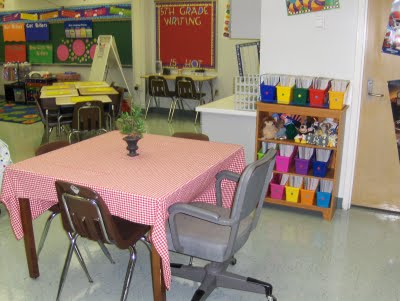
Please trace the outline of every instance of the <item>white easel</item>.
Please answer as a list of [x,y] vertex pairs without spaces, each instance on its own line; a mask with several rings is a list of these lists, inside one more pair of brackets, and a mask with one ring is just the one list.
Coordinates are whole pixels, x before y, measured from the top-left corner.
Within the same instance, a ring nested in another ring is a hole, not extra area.
[[[97,44],[89,78],[89,81],[104,81],[107,79],[108,73],[114,70],[118,70],[117,74],[121,76],[130,95],[132,97],[131,91],[124,75],[115,40],[112,35],[99,35],[98,38]],[[115,78],[113,75],[113,79]]]

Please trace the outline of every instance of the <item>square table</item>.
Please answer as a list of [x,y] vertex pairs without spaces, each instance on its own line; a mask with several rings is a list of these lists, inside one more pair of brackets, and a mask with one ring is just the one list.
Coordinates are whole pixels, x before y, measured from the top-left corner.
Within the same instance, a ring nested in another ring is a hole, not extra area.
[[[201,201],[215,203],[215,175],[222,170],[229,170],[240,173],[245,165],[243,146],[146,134],[139,142],[139,156],[132,158],[127,155],[126,144],[121,133],[114,131],[73,145],[8,166],[5,171],[1,199],[8,210],[13,231],[17,239],[24,237],[25,247],[30,276],[34,278],[39,277],[39,269],[37,260],[32,221],[58,202],[55,184],[55,180],[63,180],[92,188],[102,196],[112,214],[134,222],[151,225],[153,292],[156,300],[165,300],[165,286],[169,289],[171,279],[168,248],[166,236],[166,224],[168,216],[168,207],[177,202]],[[235,183],[223,181],[223,206],[230,206],[235,188]]]

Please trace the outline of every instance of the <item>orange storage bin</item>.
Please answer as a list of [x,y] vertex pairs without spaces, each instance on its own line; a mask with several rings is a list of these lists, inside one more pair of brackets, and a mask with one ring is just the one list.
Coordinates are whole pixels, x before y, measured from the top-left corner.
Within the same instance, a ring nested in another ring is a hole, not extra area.
[[316,192],[315,190],[311,190],[301,189],[300,192],[300,201],[302,204],[309,205],[315,205],[315,200]]

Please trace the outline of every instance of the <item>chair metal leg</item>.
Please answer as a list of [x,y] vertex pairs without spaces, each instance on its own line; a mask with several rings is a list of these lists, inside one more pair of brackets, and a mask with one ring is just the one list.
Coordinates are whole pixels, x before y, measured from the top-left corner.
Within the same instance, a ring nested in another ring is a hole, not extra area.
[[38,258],[40,254],[43,247],[48,234],[48,233],[51,223],[53,220],[58,214],[58,213],[53,212],[48,218],[45,224],[40,240],[37,252],[37,254]]
[[148,118],[147,117],[148,112],[151,101],[153,98],[153,96],[151,96],[148,101],[146,108],[144,119]]
[[60,297],[65,281],[68,271],[70,264],[75,243],[77,236],[77,234],[75,234],[74,237],[72,237],[70,244],[70,246],[66,257],[65,262],[61,276],[56,300],[58,301],[60,298]]
[[177,101],[178,103],[178,99],[176,99],[172,107],[171,117],[170,115],[169,123],[171,123],[173,119],[174,112],[175,112]]
[[[78,247],[76,243],[76,237],[74,247],[74,251],[81,266],[85,273],[87,277],[89,282],[92,283],[93,283],[93,281],[88,271],[85,263]],[[67,233],[71,241],[72,241],[72,237],[71,233]]]
[[136,261],[137,255],[136,251],[135,246],[131,246],[130,248],[129,246],[130,254],[130,258],[127,269],[122,293],[120,301],[125,301],[127,298],[129,290],[129,288],[131,280],[135,265]]
[[104,254],[109,260],[112,264],[115,264],[114,260],[112,259],[111,255],[106,247],[102,241],[97,241],[97,242],[99,245]]
[[196,126],[198,117],[199,112],[197,111],[196,113],[194,125],[195,124]]
[[140,241],[143,242],[151,254],[151,249],[152,247],[150,243],[148,242],[146,237],[144,237],[146,236],[142,237],[141,236]]

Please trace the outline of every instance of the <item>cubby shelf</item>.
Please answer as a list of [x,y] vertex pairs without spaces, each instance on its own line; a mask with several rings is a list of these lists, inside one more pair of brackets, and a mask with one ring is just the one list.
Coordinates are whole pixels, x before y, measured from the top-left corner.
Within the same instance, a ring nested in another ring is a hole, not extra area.
[[[274,204],[289,207],[300,208],[306,210],[321,212],[324,219],[331,220],[334,214],[336,207],[336,200],[338,192],[338,186],[342,154],[343,136],[345,125],[345,117],[347,106],[340,110],[333,110],[326,108],[318,108],[288,105],[265,103],[258,102],[257,105],[257,119],[256,150],[255,155],[257,159],[257,153],[261,148],[262,142],[267,142],[279,144],[294,145],[300,147],[307,147],[319,149],[326,149],[332,151],[331,158],[328,164],[328,171],[325,177],[313,177],[312,165],[307,175],[300,175],[295,172],[295,167],[291,166],[288,172],[284,172],[274,171],[275,174],[284,174],[295,175],[323,180],[333,181],[333,188],[331,200],[328,208],[321,207],[314,205],[307,205],[300,202],[296,203],[283,200],[273,199],[268,197],[264,200],[268,204]],[[317,118],[321,121],[326,118],[333,118],[339,124],[338,139],[337,147],[325,147],[316,145],[296,143],[292,140],[262,139],[262,121],[264,117],[272,116],[273,113],[283,113],[291,115],[310,116]]]
[[300,203],[294,203],[283,200],[273,199],[269,197],[268,196],[265,200],[266,203],[274,204],[276,205],[287,206],[304,209],[308,210],[321,212],[323,215],[324,219],[329,219],[330,214],[331,210],[332,209],[328,208],[319,207],[315,205],[308,205]]
[[319,149],[334,150],[336,150],[336,147],[326,147],[317,145],[309,144],[305,144],[294,142],[293,140],[289,140],[271,139],[265,139],[259,138],[258,140],[262,142],[266,142],[279,144],[294,145],[300,147],[307,147]]

